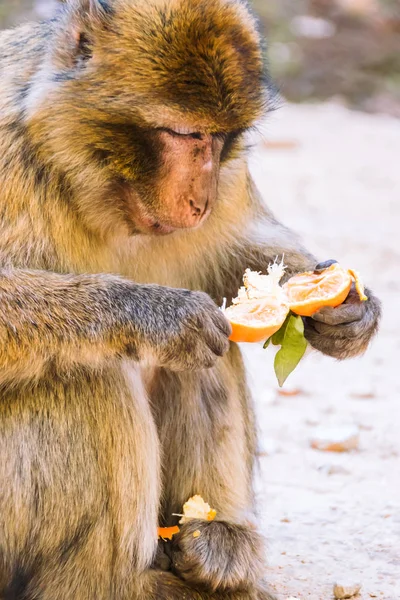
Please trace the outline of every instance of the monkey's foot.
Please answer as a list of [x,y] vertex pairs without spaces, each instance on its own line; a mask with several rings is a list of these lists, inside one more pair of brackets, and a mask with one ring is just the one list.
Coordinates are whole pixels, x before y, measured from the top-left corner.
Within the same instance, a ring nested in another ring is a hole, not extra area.
[[274,596],[269,593],[267,589],[262,586],[248,590],[244,590],[212,592],[193,588],[183,581],[171,573],[165,572],[153,571],[152,580],[152,593],[146,596],[146,600],[277,600]]
[[173,569],[180,577],[194,586],[213,591],[236,590],[249,590],[261,579],[264,566],[263,561],[263,545],[261,536],[255,531],[245,526],[216,521],[208,522],[200,520],[192,520],[182,526],[180,533],[174,539],[172,554],[172,561]]

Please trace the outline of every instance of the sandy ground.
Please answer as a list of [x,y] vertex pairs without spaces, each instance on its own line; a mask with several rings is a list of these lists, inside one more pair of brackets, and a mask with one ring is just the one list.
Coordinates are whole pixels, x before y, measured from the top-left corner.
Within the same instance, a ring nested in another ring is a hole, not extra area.
[[[271,116],[265,131],[267,141],[289,142],[286,148],[276,149],[262,145],[255,151],[252,168],[258,184],[270,206],[282,221],[299,231],[309,248],[321,259],[334,258],[361,271],[366,282],[384,302],[384,315],[380,334],[364,357],[340,363],[310,351],[284,388],[300,392],[291,397],[279,395],[273,371],[273,350],[264,351],[258,346],[244,345],[257,406],[261,436],[260,471],[258,490],[260,518],[269,541],[269,579],[280,600],[293,596],[301,600],[330,600],[334,582],[362,582],[361,599],[400,600],[400,380],[399,375],[400,323],[396,309],[400,302],[400,121],[384,116],[371,116],[349,111],[338,105],[329,104],[316,106],[286,106]],[[350,424],[359,427],[360,449],[343,455],[312,450],[309,443],[317,429]]]

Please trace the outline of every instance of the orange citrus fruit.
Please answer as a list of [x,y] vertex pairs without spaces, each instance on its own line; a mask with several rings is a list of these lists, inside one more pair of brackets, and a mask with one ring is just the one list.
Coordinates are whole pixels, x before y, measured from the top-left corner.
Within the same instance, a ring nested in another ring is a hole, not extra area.
[[284,273],[283,263],[276,264],[268,266],[268,275],[262,275],[247,269],[244,278],[244,286],[239,291],[238,298],[234,299],[232,305],[225,310],[225,315],[230,322],[232,329],[230,340],[236,342],[257,342],[264,341],[278,331],[284,322],[290,310],[286,295],[279,282]]
[[289,304],[282,303],[278,303],[273,299],[265,299],[263,300],[256,300],[243,304],[232,305],[226,309],[225,314],[231,325],[232,329],[230,340],[236,342],[258,342],[266,340],[279,330],[284,322],[289,311]]
[[345,301],[350,291],[351,286],[354,280],[361,301],[367,300],[361,280],[357,272],[344,269],[337,262],[321,272],[306,272],[294,276],[282,287],[279,283],[284,274],[285,269],[283,262],[275,264],[268,266],[268,274],[264,275],[247,269],[244,276],[244,285],[239,291],[238,296],[230,307],[224,309],[224,314],[230,322],[232,327],[231,341],[238,342],[258,342],[267,340],[281,328],[290,310],[297,315],[310,316],[325,306],[337,307]]
[[289,279],[283,287],[287,295],[290,308],[295,314],[303,316],[311,316],[321,308],[327,306],[336,307],[342,304],[346,299],[349,293],[354,278],[356,283],[356,287],[361,300],[367,300],[360,278],[356,272],[342,268],[337,262],[321,272],[307,272],[296,275]]

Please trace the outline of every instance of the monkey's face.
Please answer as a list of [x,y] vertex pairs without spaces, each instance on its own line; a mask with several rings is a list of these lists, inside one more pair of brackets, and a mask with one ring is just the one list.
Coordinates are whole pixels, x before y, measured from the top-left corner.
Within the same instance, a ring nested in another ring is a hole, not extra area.
[[124,198],[125,214],[135,232],[159,235],[169,234],[176,230],[199,227],[204,223],[212,211],[217,198],[218,184],[221,165],[228,142],[228,135],[204,133],[181,128],[158,128],[143,131],[134,148],[136,165],[121,162],[121,157],[125,154],[124,146],[117,150],[113,160],[113,154],[109,155],[109,163],[115,174],[119,194]]
[[241,152],[242,131],[211,133],[204,124],[198,128],[192,125],[177,125],[177,121],[166,108],[159,110],[153,105],[150,110],[153,122],[149,122],[150,116],[142,114],[135,118],[136,123],[127,122],[119,123],[95,121],[85,137],[92,141],[85,146],[89,159],[108,181],[107,192],[117,199],[119,209],[131,233],[166,235],[178,230],[196,228],[202,225],[210,215],[217,200],[220,175],[227,163]]
[[[196,228],[203,224],[212,211],[218,196],[218,181],[225,165],[240,149],[240,136],[264,114],[268,103],[268,90],[260,39],[255,23],[243,0],[143,0],[91,0],[87,9],[71,13],[68,5],[55,42],[56,53],[52,64],[58,69],[62,107],[70,129],[67,143],[74,144],[75,153],[96,165],[102,178],[107,178],[110,190],[116,191],[118,211],[129,225],[131,231],[149,234],[167,234],[179,229]],[[75,0],[84,9],[86,0]],[[67,48],[64,30],[69,31]],[[56,110],[61,103],[53,101]]]
[[128,203],[134,223],[140,230],[158,234],[172,233],[175,229],[198,227],[208,218],[216,200],[220,163],[223,140],[216,136],[194,132],[178,131],[167,129],[161,129],[154,133],[159,147],[159,164],[158,177],[149,182],[150,190],[139,181],[127,195]]

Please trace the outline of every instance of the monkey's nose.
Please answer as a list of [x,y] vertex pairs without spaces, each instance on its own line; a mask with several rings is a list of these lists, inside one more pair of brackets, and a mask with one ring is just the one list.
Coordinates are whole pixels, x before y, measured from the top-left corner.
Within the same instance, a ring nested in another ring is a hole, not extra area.
[[209,202],[208,203],[208,199],[206,199],[205,203],[202,202],[198,200],[190,199],[189,203],[192,216],[198,219],[199,218],[203,217],[204,215],[207,211]]

